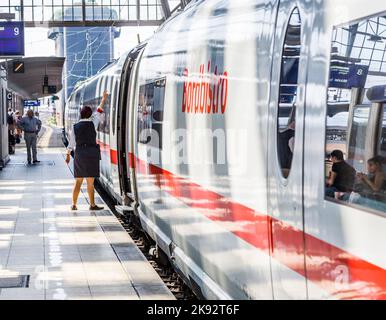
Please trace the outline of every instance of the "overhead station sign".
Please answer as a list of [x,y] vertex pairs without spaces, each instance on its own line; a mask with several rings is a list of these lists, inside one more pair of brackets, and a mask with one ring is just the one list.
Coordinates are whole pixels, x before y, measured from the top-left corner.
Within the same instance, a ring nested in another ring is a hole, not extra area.
[[25,108],[32,107],[36,107],[40,106],[40,101],[38,100],[24,100],[24,106]]
[[0,21],[0,57],[7,57],[24,56],[25,52],[24,39],[24,22],[8,22]]
[[348,64],[346,65],[341,65],[331,66],[329,86],[335,88],[350,89],[354,87],[357,88],[364,88],[366,83],[367,78],[369,69],[369,67],[365,65]]

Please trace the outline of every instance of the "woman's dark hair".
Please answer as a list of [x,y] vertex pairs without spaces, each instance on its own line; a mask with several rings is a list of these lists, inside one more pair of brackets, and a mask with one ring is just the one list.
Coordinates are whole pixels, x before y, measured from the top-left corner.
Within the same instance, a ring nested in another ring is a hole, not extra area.
[[91,117],[93,112],[92,111],[91,107],[89,106],[83,106],[80,112],[80,115],[81,119],[87,119]]
[[384,158],[380,156],[375,156],[375,157],[368,159],[367,163],[368,162],[369,163],[371,162],[377,165],[382,166],[384,162]]

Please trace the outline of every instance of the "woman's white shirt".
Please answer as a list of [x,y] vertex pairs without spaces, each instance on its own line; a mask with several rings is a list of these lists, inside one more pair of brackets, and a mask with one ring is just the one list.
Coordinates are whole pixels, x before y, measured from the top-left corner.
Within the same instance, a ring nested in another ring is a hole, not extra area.
[[[101,120],[102,113],[98,112],[95,112],[90,118],[84,119],[80,119],[79,122],[87,122],[92,121],[96,131],[98,127]],[[67,149],[67,150],[71,151],[75,149],[76,145],[76,141],[75,136],[74,129],[73,129],[70,135],[69,143]]]

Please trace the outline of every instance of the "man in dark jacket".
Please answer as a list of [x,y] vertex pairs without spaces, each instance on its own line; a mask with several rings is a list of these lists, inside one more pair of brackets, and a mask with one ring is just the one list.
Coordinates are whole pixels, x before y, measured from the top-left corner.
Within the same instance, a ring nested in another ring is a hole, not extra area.
[[335,198],[335,192],[351,192],[355,181],[356,173],[355,169],[346,162],[344,160],[343,152],[339,150],[334,150],[330,155],[331,160],[333,164],[330,175],[327,181],[326,196]]

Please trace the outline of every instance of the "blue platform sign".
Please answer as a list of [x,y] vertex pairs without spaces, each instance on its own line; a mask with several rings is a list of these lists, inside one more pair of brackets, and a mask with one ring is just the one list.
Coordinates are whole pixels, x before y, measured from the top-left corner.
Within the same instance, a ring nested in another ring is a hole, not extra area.
[[349,88],[364,88],[366,83],[368,73],[369,69],[369,66],[361,65],[351,65],[349,69],[349,74],[348,81],[347,83]]
[[365,65],[346,64],[348,65],[331,66],[329,86],[335,88],[350,89],[354,87],[357,88],[364,88],[366,83],[369,67]]
[[24,106],[25,108],[32,107],[36,107],[40,106],[40,101],[38,100],[24,100]]
[[25,52],[24,39],[24,22],[0,22],[0,56],[5,57],[20,56],[24,56]]

